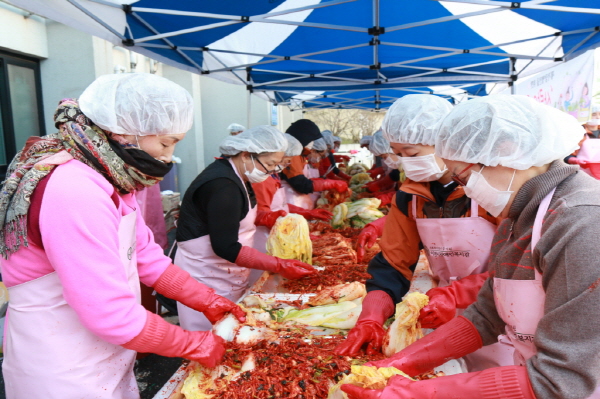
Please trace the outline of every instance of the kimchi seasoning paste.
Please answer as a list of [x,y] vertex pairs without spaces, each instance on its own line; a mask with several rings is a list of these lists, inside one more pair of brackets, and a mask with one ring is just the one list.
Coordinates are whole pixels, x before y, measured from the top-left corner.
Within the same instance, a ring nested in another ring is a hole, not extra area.
[[[336,383],[345,375],[350,373],[351,365],[384,358],[381,354],[367,357],[362,355],[353,359],[334,354],[333,350],[345,337],[339,335],[331,337],[307,336],[301,332],[290,332],[288,336],[284,334],[277,342],[263,341],[251,346],[230,343],[222,363],[234,370],[239,370],[246,359],[253,353],[256,366],[254,370],[242,372],[237,379],[228,383],[227,388],[218,392],[208,390],[205,394],[213,394],[215,399],[239,399],[244,398],[273,399],[277,398],[326,399],[331,383]],[[221,386],[221,377],[215,381],[217,386]]]

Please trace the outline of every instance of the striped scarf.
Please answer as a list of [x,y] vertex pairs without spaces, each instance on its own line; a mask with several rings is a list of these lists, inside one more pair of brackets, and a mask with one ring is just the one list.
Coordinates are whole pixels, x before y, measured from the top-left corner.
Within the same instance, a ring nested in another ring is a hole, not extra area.
[[116,152],[112,149],[106,132],[99,128],[80,111],[76,99],[66,99],[61,101],[54,115],[55,124],[60,132],[42,137],[31,137],[21,152],[17,154],[8,167],[7,176],[0,190],[0,253],[6,259],[23,245],[28,247],[27,236],[27,216],[30,205],[30,198],[38,183],[57,166],[74,159],[82,162],[104,176],[120,193],[129,193],[155,184],[162,179],[147,175],[131,165],[126,164]]

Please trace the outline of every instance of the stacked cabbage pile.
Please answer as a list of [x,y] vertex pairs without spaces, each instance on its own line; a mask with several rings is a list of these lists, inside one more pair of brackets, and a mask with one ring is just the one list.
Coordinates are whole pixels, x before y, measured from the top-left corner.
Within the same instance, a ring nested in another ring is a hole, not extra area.
[[365,198],[352,202],[348,202],[342,203],[333,208],[333,213],[332,226],[337,229],[345,228],[347,227],[362,228],[367,224],[384,216],[384,215],[378,208],[382,202],[377,198]]
[[348,169],[346,173],[352,176],[359,173],[363,173],[367,172],[368,168],[364,165],[359,163],[356,163],[348,167]]
[[356,194],[362,193],[367,191],[366,184],[374,180],[371,177],[368,173],[359,173],[354,175],[353,175],[349,182],[349,188]]

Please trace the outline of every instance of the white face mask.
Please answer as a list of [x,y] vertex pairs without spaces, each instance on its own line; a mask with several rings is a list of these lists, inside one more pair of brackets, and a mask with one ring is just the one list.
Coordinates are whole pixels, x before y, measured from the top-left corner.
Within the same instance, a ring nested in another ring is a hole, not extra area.
[[388,155],[388,156],[385,160],[384,158],[384,162],[389,168],[394,169],[398,169],[398,168],[401,163],[401,158],[399,157],[393,157],[392,155]]
[[248,172],[246,168],[245,163],[243,164],[244,166],[245,174],[247,177],[250,183],[260,183],[266,180],[269,176],[269,174],[265,172],[260,171],[257,167],[252,156],[251,155],[251,159],[253,163],[254,169],[250,172]]
[[444,164],[444,170],[441,170],[435,158],[434,154],[428,154],[430,155],[411,157],[402,157],[400,162],[407,177],[413,181],[422,182],[426,182],[439,180],[445,173],[447,169]]
[[592,119],[587,122],[587,125],[592,126],[596,126],[600,125],[600,119]]
[[511,196],[514,191],[508,191],[512,185],[516,171],[514,171],[507,191],[502,191],[495,188],[488,183],[481,173],[483,168],[478,172],[472,171],[464,190],[466,195],[474,200],[489,213],[494,217],[498,217],[502,212],[508,203]]
[[319,162],[322,158],[319,154],[312,152],[307,156],[308,163],[315,164]]

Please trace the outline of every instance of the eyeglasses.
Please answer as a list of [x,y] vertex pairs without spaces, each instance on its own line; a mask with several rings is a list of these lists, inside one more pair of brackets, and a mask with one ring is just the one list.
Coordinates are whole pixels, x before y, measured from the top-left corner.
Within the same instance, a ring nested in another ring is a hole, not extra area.
[[471,164],[457,174],[453,174],[451,175],[451,179],[459,185],[462,186],[466,186],[467,183],[459,177],[461,175],[467,171],[475,165],[477,164]]
[[281,172],[281,170],[282,170],[280,165],[276,165],[275,169],[271,170],[267,169],[267,167],[260,161],[258,157],[254,159],[260,164],[267,174],[272,174]]

